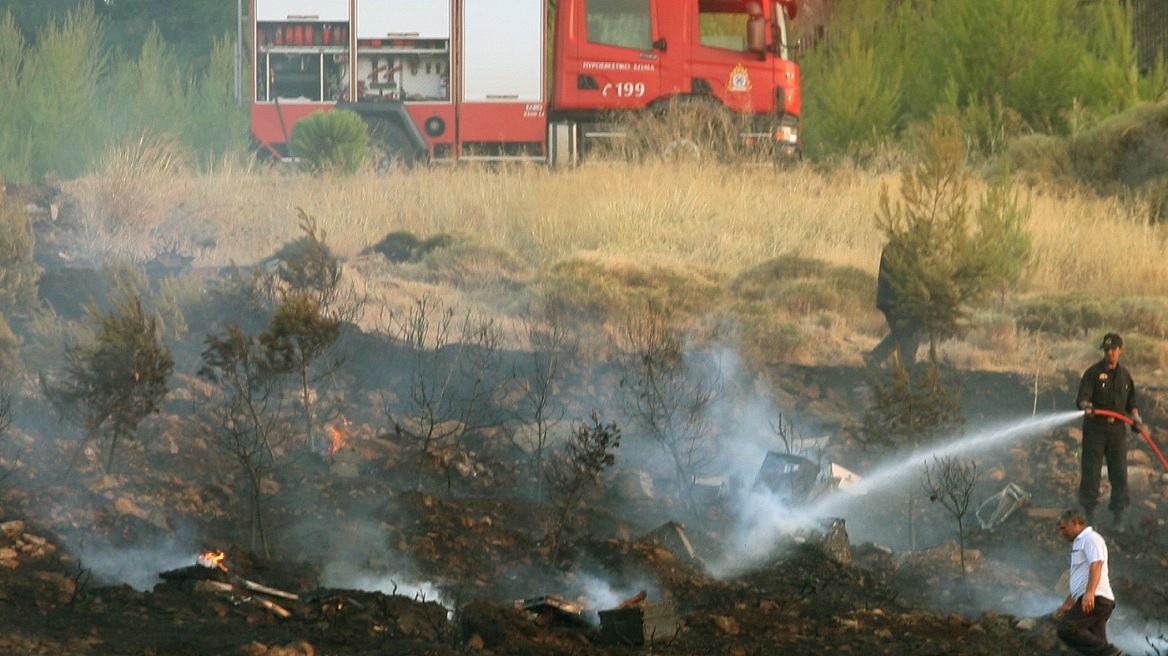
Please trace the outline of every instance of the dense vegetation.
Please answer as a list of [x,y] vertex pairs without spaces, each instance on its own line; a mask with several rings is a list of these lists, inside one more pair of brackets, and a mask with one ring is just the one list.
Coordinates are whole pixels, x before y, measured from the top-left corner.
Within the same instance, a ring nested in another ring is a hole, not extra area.
[[[840,0],[824,37],[802,57],[807,155],[820,161],[845,156],[867,160],[914,133],[938,110],[955,114],[974,153],[991,155],[1003,152],[1016,137],[1030,134],[1073,138],[1113,115],[1157,99],[1167,86],[1163,65],[1140,68],[1138,50],[1132,39],[1133,12],[1127,4],[1101,0]],[[142,139],[173,137],[188,148],[187,158],[205,167],[248,151],[247,119],[236,98],[235,7],[230,1],[124,0],[98,2],[54,0],[32,3],[4,0],[0,2],[0,93],[6,100],[0,112],[0,177],[9,181],[32,181],[49,174],[68,178],[94,171],[105,149]]]

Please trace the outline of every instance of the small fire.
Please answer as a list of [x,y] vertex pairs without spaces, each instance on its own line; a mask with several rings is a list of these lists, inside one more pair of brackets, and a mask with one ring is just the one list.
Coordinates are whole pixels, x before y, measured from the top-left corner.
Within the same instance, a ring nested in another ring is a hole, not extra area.
[[[334,425],[329,427],[329,431],[331,440],[327,453],[331,455],[336,453],[346,446],[347,446],[349,438],[347,434],[340,428]],[[348,426],[348,420],[343,423]]]
[[223,551],[210,551],[199,555],[196,562],[200,565],[210,568],[218,568],[225,572],[229,570],[224,563],[227,554]]

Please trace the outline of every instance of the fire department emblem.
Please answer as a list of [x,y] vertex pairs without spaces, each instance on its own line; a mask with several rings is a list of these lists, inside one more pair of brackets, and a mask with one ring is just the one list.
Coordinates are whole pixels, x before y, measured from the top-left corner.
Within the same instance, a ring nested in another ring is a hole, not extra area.
[[738,64],[731,72],[727,86],[727,90],[733,92],[745,92],[750,91],[752,87],[748,71],[742,64]]

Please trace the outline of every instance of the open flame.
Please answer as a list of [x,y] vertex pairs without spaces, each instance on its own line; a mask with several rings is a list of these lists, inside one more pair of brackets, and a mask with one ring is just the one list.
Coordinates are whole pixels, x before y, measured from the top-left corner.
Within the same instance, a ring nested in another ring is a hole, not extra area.
[[229,570],[224,563],[227,554],[223,551],[219,550],[206,552],[198,556],[196,562],[200,565],[210,568],[218,568],[225,572]]
[[[348,444],[349,437],[342,429],[335,425],[329,427],[329,432],[331,440],[327,453],[330,455],[337,453]],[[348,420],[344,424],[348,425]]]

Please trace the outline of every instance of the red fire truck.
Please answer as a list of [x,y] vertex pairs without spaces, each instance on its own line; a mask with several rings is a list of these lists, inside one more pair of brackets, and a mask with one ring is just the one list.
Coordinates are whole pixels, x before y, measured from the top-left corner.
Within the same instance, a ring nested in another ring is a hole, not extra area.
[[[252,132],[261,149],[280,159],[294,156],[287,147],[294,123],[313,112],[338,108],[354,110],[369,123],[374,140],[388,155],[408,160],[540,160],[556,165],[573,163],[597,143],[633,137],[645,118],[682,105],[732,119],[731,148],[765,149],[785,158],[798,156],[801,146],[799,68],[788,56],[788,19],[795,17],[796,0],[371,0],[252,0]],[[670,141],[695,145],[696,137]]]

